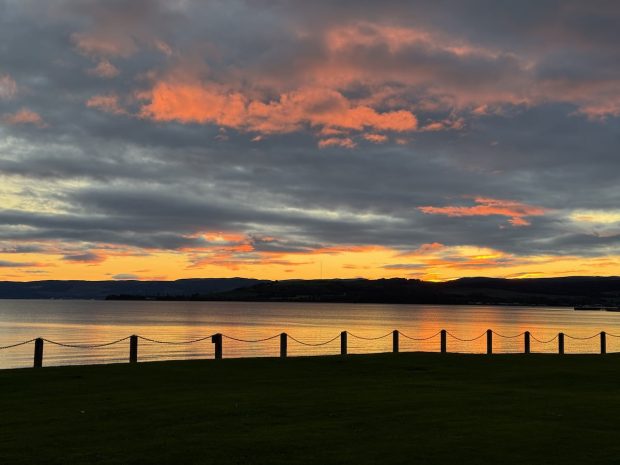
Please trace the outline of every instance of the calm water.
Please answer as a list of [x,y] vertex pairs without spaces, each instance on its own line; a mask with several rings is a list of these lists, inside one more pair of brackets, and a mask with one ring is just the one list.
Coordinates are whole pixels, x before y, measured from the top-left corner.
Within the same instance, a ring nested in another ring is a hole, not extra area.
[[[331,339],[344,330],[349,331],[349,353],[385,352],[391,350],[391,337],[369,341],[352,336],[379,337],[396,328],[409,337],[419,338],[431,336],[443,328],[461,339],[475,338],[490,328],[503,335],[512,336],[528,330],[539,340],[549,340],[561,331],[573,337],[587,337],[602,331],[620,335],[620,313],[600,312],[579,312],[565,308],[409,305],[265,303],[179,302],[143,302],[0,300],[0,347],[37,337],[70,344],[92,344],[109,342],[133,334],[165,341],[182,341],[195,339],[219,332],[240,339],[259,339],[285,332],[303,342],[318,343]],[[67,348],[45,343],[44,366],[57,365],[124,362],[128,359],[129,341],[97,349]],[[199,343],[187,345],[164,345],[139,340],[139,360],[213,358],[213,345],[209,339]],[[224,357],[275,356],[280,352],[278,338],[260,343],[243,343],[224,338]],[[0,351],[0,368],[25,367],[32,366],[33,343]],[[323,346],[305,346],[289,340],[289,356],[339,353],[340,346],[337,340]],[[594,353],[600,350],[599,337],[588,340],[565,339],[566,353]],[[401,351],[439,351],[439,335],[426,341],[413,341],[402,336],[400,341]],[[448,336],[448,352],[485,352],[485,337],[472,342],[462,342]],[[494,336],[494,352],[519,352],[523,350],[523,337],[507,339]],[[546,345],[532,340],[531,352],[557,352],[557,340]],[[607,337],[608,352],[620,352],[620,338]]]

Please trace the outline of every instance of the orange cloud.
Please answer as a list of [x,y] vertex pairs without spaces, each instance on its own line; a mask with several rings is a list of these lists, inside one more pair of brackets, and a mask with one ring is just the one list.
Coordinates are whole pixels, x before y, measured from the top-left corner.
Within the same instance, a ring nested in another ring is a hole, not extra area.
[[201,234],[203,238],[211,243],[221,244],[225,244],[245,242],[248,240],[247,236],[243,234],[226,232],[213,232],[209,231]]
[[247,117],[247,98],[240,93],[229,91],[224,87],[214,84],[204,85],[200,83],[192,83],[188,84],[160,81],[149,91],[139,93],[138,98],[150,101],[141,108],[141,116],[157,121],[177,121],[183,123],[210,123],[237,128],[242,126]]
[[356,105],[343,96],[340,92],[326,88],[305,88],[281,94],[279,99],[265,102],[255,98],[251,98],[242,93],[214,83],[202,83],[198,82],[182,83],[159,81],[148,91],[140,93],[137,97],[148,102],[143,105],[140,113],[142,117],[158,121],[176,121],[184,123],[214,124],[246,131],[253,131],[263,133],[287,133],[299,130],[306,125],[320,130],[335,130],[361,131],[367,128],[386,131],[403,132],[417,130],[417,119],[410,111],[402,110],[379,112],[367,105]]
[[8,114],[3,117],[3,121],[10,124],[30,124],[35,125],[39,127],[46,127],[46,124],[42,118],[39,114],[25,107],[12,114]]
[[424,126],[419,130],[431,132],[449,130],[457,130],[462,129],[465,125],[465,121],[461,118],[456,119],[447,119],[445,120],[432,122]]
[[319,132],[318,135],[322,137],[343,136],[347,134],[347,131],[330,127],[324,127],[326,128],[322,128]]
[[388,137],[384,135],[380,134],[366,134],[362,137],[368,141],[375,143],[383,143],[387,141]]
[[358,23],[335,27],[328,31],[325,37],[325,41],[328,49],[334,52],[338,52],[353,48],[366,47],[373,47],[379,44],[385,44],[391,54],[405,46],[414,43],[432,43],[431,36],[428,32],[421,29],[407,28],[403,27],[383,25],[367,22],[360,22]]
[[357,144],[350,138],[343,138],[334,137],[330,138],[319,140],[318,144],[319,148],[323,148],[332,147],[338,146],[348,148],[355,148]]
[[108,95],[100,95],[92,97],[86,101],[86,106],[90,108],[95,108],[108,113],[117,114],[126,114],[126,112],[120,105],[118,96],[113,94]]
[[343,245],[339,246],[333,246],[317,248],[310,251],[305,252],[301,252],[301,254],[310,254],[315,255],[319,254],[334,255],[350,253],[359,253],[388,250],[386,247],[378,245]]
[[[285,279],[290,277],[290,270],[294,269],[294,278],[338,277],[342,278],[363,276],[368,278],[415,277],[430,280],[446,280],[466,276],[522,277],[535,275],[546,276],[560,276],[582,274],[617,275],[620,268],[620,257],[612,255],[603,258],[541,255],[519,256],[486,247],[466,246],[450,246],[431,242],[405,254],[400,250],[378,245],[343,245],[310,248],[294,251],[260,251],[253,249],[251,237],[242,233],[226,232],[203,232],[191,237],[207,239],[210,243],[196,249],[174,250],[150,249],[147,254],[143,249],[127,248],[105,243],[91,249],[63,249],[62,245],[54,242],[23,252],[17,248],[0,250],[0,276],[4,279],[32,280],[34,275],[53,269],[53,279],[107,279],[120,273],[135,273],[142,279],[175,279],[196,277],[199,269],[200,275],[225,277],[242,276],[270,279]],[[260,237],[261,241],[278,241],[278,238]]]
[[474,202],[478,205],[472,206],[450,206],[440,207],[426,206],[418,207],[419,210],[427,214],[436,214],[454,217],[479,216],[487,216],[496,215],[509,217],[509,222],[514,226],[526,226],[531,224],[525,217],[534,216],[543,216],[547,210],[543,208],[524,204],[516,201],[495,199],[480,197],[475,197]]

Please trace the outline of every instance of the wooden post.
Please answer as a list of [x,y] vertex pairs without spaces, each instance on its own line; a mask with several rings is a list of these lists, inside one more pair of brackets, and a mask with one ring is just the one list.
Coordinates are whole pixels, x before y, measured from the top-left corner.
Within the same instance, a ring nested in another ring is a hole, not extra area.
[[34,368],[41,368],[43,365],[43,352],[44,342],[42,338],[38,338],[35,340],[34,357]]
[[398,353],[399,351],[399,332],[398,330],[394,330],[393,333],[393,351],[394,353]]
[[606,334],[603,330],[600,334],[600,340],[601,350],[601,354],[606,354]]
[[138,336],[136,335],[131,335],[130,338],[130,349],[129,362],[132,363],[137,363],[138,353]]
[[442,354],[445,354],[447,351],[447,331],[445,330],[441,330],[441,334],[440,339],[441,339],[440,346],[440,350]]
[[287,356],[287,333],[281,333],[280,336],[280,357],[282,358],[286,358]]
[[346,355],[347,353],[347,333],[346,331],[342,331],[341,334],[341,355]]
[[212,341],[215,345],[215,359],[222,359],[223,355],[222,346],[222,334],[218,333],[212,336]]
[[558,335],[558,353],[560,354],[564,354],[564,333],[560,332]]
[[525,331],[524,336],[524,353],[526,354],[530,354],[530,333],[529,331]]
[[492,339],[493,331],[490,329],[488,329],[486,335],[487,333],[487,354],[492,354]]

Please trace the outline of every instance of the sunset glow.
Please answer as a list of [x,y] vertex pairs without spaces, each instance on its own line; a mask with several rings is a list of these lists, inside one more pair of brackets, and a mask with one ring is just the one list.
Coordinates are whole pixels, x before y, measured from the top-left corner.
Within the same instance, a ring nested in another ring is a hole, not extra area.
[[522,6],[528,13],[516,18],[510,7],[467,6],[455,1],[441,7],[399,2],[354,3],[350,2],[185,2],[0,1],[0,280],[83,279],[169,280],[192,277],[318,278],[395,277],[447,280],[464,276],[525,277],[620,274],[620,191],[617,186],[619,168],[620,90],[618,46],[609,42],[618,8],[591,9],[585,2],[563,2],[552,12],[535,3]]

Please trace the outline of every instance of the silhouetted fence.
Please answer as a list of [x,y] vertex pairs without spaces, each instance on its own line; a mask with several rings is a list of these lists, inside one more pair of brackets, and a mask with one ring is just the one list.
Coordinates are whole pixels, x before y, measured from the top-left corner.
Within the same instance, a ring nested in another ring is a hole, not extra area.
[[474,342],[486,336],[486,354],[493,354],[493,336],[506,339],[515,339],[523,337],[523,354],[531,354],[531,339],[541,344],[550,344],[557,340],[558,354],[565,354],[565,338],[582,341],[600,338],[600,354],[607,354],[607,336],[620,339],[620,335],[609,334],[603,331],[588,337],[579,337],[567,335],[561,332],[547,340],[542,340],[535,337],[528,331],[515,335],[510,336],[501,334],[489,329],[475,338],[461,338],[445,330],[441,330],[428,337],[411,337],[397,330],[388,333],[377,337],[366,337],[343,331],[335,337],[323,342],[304,342],[285,333],[277,334],[273,336],[259,339],[241,339],[219,333],[187,341],[165,341],[153,339],[137,335],[128,336],[111,342],[98,344],[67,344],[43,338],[37,338],[6,346],[0,347],[0,351],[34,343],[34,358],[33,367],[38,368],[43,366],[44,343],[67,348],[82,349],[94,349],[111,346],[129,340],[129,363],[138,363],[138,352],[139,340],[155,344],[170,345],[186,345],[201,342],[209,339],[214,346],[214,359],[222,359],[224,352],[224,339],[244,343],[252,344],[264,342],[279,338],[280,342],[280,357],[284,358],[288,356],[288,340],[303,346],[312,347],[325,346],[340,338],[340,355],[346,355],[348,351],[348,336],[365,341],[375,341],[392,336],[392,352],[399,353],[401,337],[414,341],[428,341],[440,335],[439,352],[444,354],[448,352],[448,336],[459,342]]

